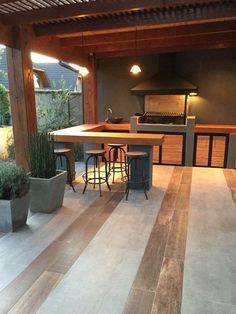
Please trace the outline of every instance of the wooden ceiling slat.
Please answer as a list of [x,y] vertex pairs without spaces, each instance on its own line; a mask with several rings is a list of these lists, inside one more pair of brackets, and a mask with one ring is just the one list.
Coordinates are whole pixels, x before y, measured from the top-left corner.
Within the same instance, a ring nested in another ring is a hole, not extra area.
[[[81,2],[77,1],[73,4],[65,5],[61,11],[61,5],[53,6],[49,9],[50,8],[39,10],[31,11],[29,15],[28,12],[20,12],[16,14],[10,14],[6,17],[2,16],[2,21],[7,25],[12,25],[24,23],[24,24],[31,23],[35,23],[43,21],[60,19],[77,17],[83,15],[89,16],[93,16],[97,14],[112,13],[113,14],[117,12],[121,13],[122,12],[134,11],[138,9],[140,10],[156,8],[162,9],[165,8],[169,8],[172,4],[172,8],[179,6],[183,6],[184,4],[189,5],[192,3],[206,3],[210,1],[213,4],[217,2],[217,0],[180,0],[176,1],[170,0],[104,0],[98,0],[94,1],[90,0]],[[0,0],[0,6],[2,2],[3,3],[12,3],[12,0]],[[225,0],[225,2],[233,1],[235,0]],[[69,1],[67,0],[59,0],[62,1]],[[46,7],[49,5],[45,5]]]
[[16,5],[3,4],[4,8],[5,8],[9,11],[8,12],[12,13],[19,12],[21,11],[14,6]]
[[[169,23],[179,21],[191,21],[196,19],[195,11],[190,16],[186,15],[185,9],[181,16],[173,17],[170,13],[170,9],[165,9],[163,13],[164,19],[160,17],[160,10],[156,10],[156,14],[154,18],[148,18],[145,11],[145,15],[141,15],[136,12],[134,12],[126,17],[112,15],[104,17],[103,18],[99,16],[88,21],[82,18],[78,20],[74,21],[69,20],[58,23],[42,24],[35,25],[34,28],[37,36],[58,35],[76,32],[80,31],[84,32],[89,31],[94,31],[106,29],[113,29],[126,27],[130,27],[140,25],[150,25],[160,23]],[[214,10],[211,15],[207,15],[207,19],[216,18],[222,16],[228,17],[232,16],[236,16],[236,2],[234,7],[229,9],[228,7],[223,6],[220,14],[218,15]]]
[[45,7],[37,0],[31,0],[31,3],[30,4],[33,8],[38,9]]

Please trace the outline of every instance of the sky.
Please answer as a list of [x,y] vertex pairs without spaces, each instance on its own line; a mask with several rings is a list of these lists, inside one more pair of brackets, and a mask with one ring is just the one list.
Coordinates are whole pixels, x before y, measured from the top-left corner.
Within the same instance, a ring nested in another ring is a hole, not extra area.
[[[32,62],[37,63],[58,63],[59,61],[59,60],[43,55],[37,53],[31,52],[31,58]],[[77,65],[74,64],[70,64],[71,66],[77,70],[83,75],[85,76],[86,75],[89,73],[87,69],[87,68]],[[0,49],[5,47],[4,45],[0,45]]]
[[[42,55],[37,53],[31,52],[31,56],[32,62],[37,63],[57,63],[60,62],[56,59],[46,56]],[[0,45],[0,49],[5,47],[4,45]]]

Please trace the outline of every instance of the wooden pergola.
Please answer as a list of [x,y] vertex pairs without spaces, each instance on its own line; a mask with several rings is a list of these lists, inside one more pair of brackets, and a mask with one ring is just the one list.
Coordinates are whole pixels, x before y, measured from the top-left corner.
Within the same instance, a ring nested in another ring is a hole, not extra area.
[[89,68],[90,74],[84,78],[84,118],[86,123],[97,123],[97,98],[96,65],[98,59],[104,58],[173,52],[220,48],[236,47],[236,0],[230,0],[91,0],[0,0],[0,42],[8,47],[7,52],[10,93],[14,133],[16,159],[17,163],[27,168],[26,154],[25,150],[29,136],[37,129],[32,64],[30,56],[31,51],[41,53],[65,61],[79,64]]

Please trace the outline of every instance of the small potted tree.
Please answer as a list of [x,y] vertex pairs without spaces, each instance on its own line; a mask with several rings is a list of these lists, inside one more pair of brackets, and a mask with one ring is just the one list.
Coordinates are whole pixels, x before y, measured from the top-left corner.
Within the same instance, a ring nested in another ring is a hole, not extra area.
[[28,213],[29,203],[29,184],[30,186],[29,178],[24,169],[17,166],[13,164],[4,163],[0,165],[0,232],[11,232],[26,224],[27,217]]
[[54,150],[54,144],[53,137],[47,133],[43,132],[34,134],[31,139],[29,145],[29,154],[30,176],[30,210],[34,212],[39,212],[50,213],[55,210],[62,206],[63,202],[66,181],[67,179],[67,171],[57,171]]

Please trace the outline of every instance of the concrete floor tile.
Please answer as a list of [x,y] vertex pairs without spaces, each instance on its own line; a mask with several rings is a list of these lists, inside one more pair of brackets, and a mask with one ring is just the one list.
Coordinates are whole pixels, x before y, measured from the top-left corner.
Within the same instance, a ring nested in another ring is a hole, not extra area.
[[200,297],[202,298],[198,298],[195,296],[187,295],[187,294],[183,296],[183,297],[181,314],[235,314],[236,312],[236,306],[231,304],[222,303],[216,302],[212,302],[206,298]]

